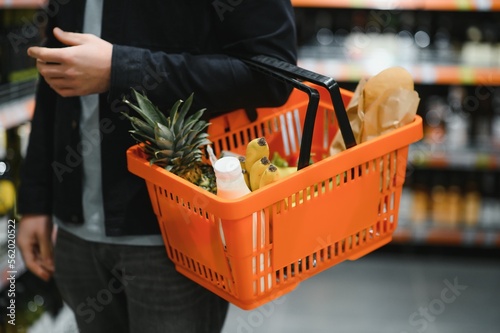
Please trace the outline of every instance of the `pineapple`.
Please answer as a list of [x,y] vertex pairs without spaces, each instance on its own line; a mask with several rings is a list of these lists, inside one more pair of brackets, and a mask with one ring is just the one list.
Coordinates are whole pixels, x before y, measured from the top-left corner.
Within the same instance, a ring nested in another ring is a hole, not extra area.
[[143,150],[149,158],[150,163],[159,165],[182,178],[211,192],[216,194],[216,180],[214,171],[211,165],[202,162],[202,147],[211,144],[205,131],[209,124],[201,118],[206,109],[201,109],[193,114],[186,118],[193,100],[193,93],[185,101],[179,100],[172,106],[168,117],[163,114],[147,97],[136,90],[132,90],[137,105],[125,98],[124,102],[139,114],[142,119],[123,113],[131,122],[133,128],[130,132],[133,138],[140,143]]

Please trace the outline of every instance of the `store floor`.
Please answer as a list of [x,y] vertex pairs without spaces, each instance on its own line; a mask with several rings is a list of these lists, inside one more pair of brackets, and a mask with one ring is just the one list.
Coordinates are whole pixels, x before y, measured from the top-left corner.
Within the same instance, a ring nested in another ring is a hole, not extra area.
[[[381,333],[500,333],[500,260],[492,258],[455,256],[402,254],[381,252],[376,252],[354,262],[345,262],[303,282],[292,292],[275,301],[249,312],[231,306],[223,333]],[[71,313],[65,309],[54,322],[45,318],[46,323],[33,328],[29,333],[71,333],[75,331]]]

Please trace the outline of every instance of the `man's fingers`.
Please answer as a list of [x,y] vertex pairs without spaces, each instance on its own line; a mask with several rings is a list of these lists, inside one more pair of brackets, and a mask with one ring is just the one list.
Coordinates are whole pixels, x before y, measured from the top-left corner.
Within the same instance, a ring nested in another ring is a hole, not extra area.
[[43,265],[39,263],[37,263],[29,270],[32,272],[37,276],[44,280],[44,281],[48,281],[52,275],[53,275],[54,271],[53,269],[48,269]]
[[40,253],[41,265],[47,270],[52,272],[54,271],[53,256],[53,248],[52,244],[50,240],[50,236],[39,239]]
[[47,63],[43,61],[39,60],[37,62],[37,67],[39,72],[44,76],[54,77],[63,76],[62,71],[61,64],[51,63]]
[[34,269],[37,264],[35,251],[30,245],[30,248],[26,248],[26,246],[23,246],[19,241],[18,244],[22,253],[23,260],[26,267],[31,270]]
[[56,64],[64,62],[64,49],[54,48],[55,49],[50,48],[34,46],[29,48],[27,52],[30,57],[37,59],[37,61],[42,62],[49,64]]
[[71,81],[67,80],[66,78],[58,77],[47,78],[46,80],[49,85],[60,94],[65,97],[69,97],[68,92],[73,91],[76,89],[73,85]]
[[30,249],[25,249],[22,251],[23,255],[23,260],[25,265],[27,269],[37,276],[46,281],[48,281],[51,276],[53,271],[46,269],[40,262],[38,251],[37,247],[33,243]]
[[87,39],[86,35],[81,33],[77,33],[69,32],[64,31],[59,28],[54,28],[53,31],[55,37],[61,42],[66,45],[70,46],[74,46],[84,44]]

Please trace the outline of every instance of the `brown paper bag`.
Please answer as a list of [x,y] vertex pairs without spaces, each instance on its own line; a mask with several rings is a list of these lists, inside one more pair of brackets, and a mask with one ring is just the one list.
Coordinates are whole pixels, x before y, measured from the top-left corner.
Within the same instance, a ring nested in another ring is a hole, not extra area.
[[[351,101],[347,107],[347,113],[353,132],[357,144],[367,141],[383,134],[412,122],[416,114],[418,106],[420,100],[417,92],[413,90],[413,81],[408,72],[399,67],[386,69],[373,78],[367,79],[365,78],[361,79],[357,86]],[[330,155],[334,155],[346,149],[340,132],[338,132],[334,138],[330,146]]]

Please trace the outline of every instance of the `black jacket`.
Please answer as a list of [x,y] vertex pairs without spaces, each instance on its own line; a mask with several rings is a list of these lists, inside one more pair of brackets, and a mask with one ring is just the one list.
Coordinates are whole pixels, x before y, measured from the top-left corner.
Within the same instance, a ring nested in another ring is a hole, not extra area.
[[[290,91],[288,87],[249,69],[238,57],[247,57],[258,54],[266,54],[292,63],[296,62],[296,41],[293,12],[289,0],[171,0],[154,1],[134,0],[104,0],[101,37],[113,44],[110,92],[100,95],[100,133],[79,133],[80,103],[79,98],[64,98],[55,93],[41,77],[36,94],[36,106],[32,122],[32,130],[22,175],[18,205],[20,214],[52,214],[69,223],[83,223],[81,174],[82,155],[94,143],[101,144],[103,191],[106,231],[109,236],[159,233],[158,227],[143,180],[129,173],[126,164],[126,150],[135,143],[128,132],[132,125],[120,113],[129,109],[121,102],[124,95],[129,94],[132,87],[146,91],[149,98],[163,110],[194,92],[195,100],[193,111],[206,106],[209,116],[243,107],[274,106],[283,104]],[[82,28],[85,0],[52,0],[47,10],[49,18],[46,45],[50,47],[62,47],[52,34],[52,28],[57,26],[66,31],[80,32]]]

